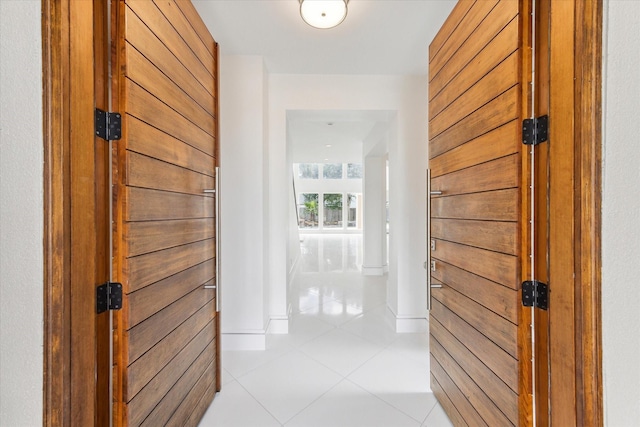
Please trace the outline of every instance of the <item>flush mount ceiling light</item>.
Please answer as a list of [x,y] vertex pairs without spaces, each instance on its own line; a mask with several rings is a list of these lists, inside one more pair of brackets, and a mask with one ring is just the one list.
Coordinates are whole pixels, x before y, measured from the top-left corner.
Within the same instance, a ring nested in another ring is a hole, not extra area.
[[345,18],[347,14],[347,5],[349,0],[300,0],[300,13],[302,18],[306,23],[315,28],[324,29],[332,28],[340,24]]

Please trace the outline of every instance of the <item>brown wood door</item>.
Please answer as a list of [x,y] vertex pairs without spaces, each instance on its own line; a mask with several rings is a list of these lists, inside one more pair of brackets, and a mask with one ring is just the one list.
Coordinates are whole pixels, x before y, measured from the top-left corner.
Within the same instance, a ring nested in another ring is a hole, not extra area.
[[431,382],[433,391],[455,425],[489,426],[532,425],[531,376],[531,309],[522,307],[520,286],[530,275],[530,155],[521,140],[522,119],[529,116],[530,46],[530,6],[528,1],[498,0],[460,0],[430,46],[429,123],[429,151],[431,174],[431,190],[442,195],[431,195],[431,237],[432,283],[443,285],[432,289],[430,320]]
[[216,187],[217,145],[217,45],[189,1],[135,1],[114,1],[113,13],[116,37],[114,59],[114,102],[123,119],[123,138],[114,145],[114,276],[123,286],[123,307],[114,318],[114,424],[130,426],[196,426],[220,387],[219,348],[219,314],[216,308],[216,240],[215,193],[205,192]]

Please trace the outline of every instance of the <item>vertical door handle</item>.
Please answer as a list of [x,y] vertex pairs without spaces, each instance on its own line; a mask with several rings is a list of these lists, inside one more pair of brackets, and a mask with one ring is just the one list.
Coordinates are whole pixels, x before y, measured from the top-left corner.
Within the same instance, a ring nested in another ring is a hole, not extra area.
[[427,168],[426,177],[426,187],[427,191],[426,204],[426,211],[427,221],[426,226],[427,230],[426,231],[427,253],[427,260],[424,265],[426,272],[427,280],[427,310],[431,310],[431,271],[427,270],[427,265],[431,265],[431,250],[430,246],[431,238],[431,197],[432,193],[431,188],[431,170]]
[[219,258],[220,250],[220,203],[219,180],[219,167],[215,166],[215,189],[211,191],[215,192],[215,265],[215,270],[216,312],[219,312],[219,300],[220,278],[220,256]]

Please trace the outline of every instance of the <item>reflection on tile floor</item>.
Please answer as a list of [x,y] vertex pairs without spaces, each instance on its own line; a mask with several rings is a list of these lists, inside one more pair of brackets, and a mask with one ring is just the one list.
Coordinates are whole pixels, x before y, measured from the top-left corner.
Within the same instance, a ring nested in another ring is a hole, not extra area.
[[301,427],[386,427],[419,426],[438,427],[452,425],[429,389],[428,338],[426,334],[395,334],[386,307],[386,277],[362,276],[359,269],[362,262],[362,235],[303,235],[301,260],[289,293],[292,309],[288,335],[268,335],[266,351],[222,351],[223,387],[200,423],[200,427],[268,427],[272,426]]

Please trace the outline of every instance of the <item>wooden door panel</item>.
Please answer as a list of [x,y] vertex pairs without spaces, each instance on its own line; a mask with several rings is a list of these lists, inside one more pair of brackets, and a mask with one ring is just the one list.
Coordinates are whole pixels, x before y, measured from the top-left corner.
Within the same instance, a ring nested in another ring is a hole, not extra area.
[[[518,374],[517,363],[519,361],[511,356],[494,343],[488,340],[478,331],[474,328],[470,328],[467,323],[442,304],[438,299],[434,299],[432,305],[431,316],[452,334],[492,371],[512,390],[518,390]],[[462,366],[466,366],[463,362]]]
[[162,131],[175,137],[212,156],[214,155],[213,149],[213,144],[211,144],[212,136],[198,127],[193,125],[192,122],[155,97],[133,81],[127,79],[125,82],[128,102],[127,114],[135,117]]
[[[450,374],[450,381],[462,392],[464,396],[468,396],[470,405],[479,416],[478,418],[486,421],[487,425],[492,426],[506,426],[513,425],[513,421],[508,419],[504,414],[488,396],[483,391],[483,387],[475,382],[454,360],[449,357],[446,351],[437,341],[434,341],[431,356],[431,364],[436,363],[441,370],[447,372],[447,375],[442,374],[436,376],[442,378],[447,378]],[[473,424],[477,419],[472,419],[469,424]]]
[[211,363],[203,375],[198,380],[196,384],[190,390],[187,395],[165,424],[166,427],[194,427],[199,425],[201,415],[207,410],[216,391],[214,380],[216,373],[215,363]]
[[193,75],[212,97],[215,93],[214,65],[213,61],[204,60],[196,55],[185,42],[182,35],[178,33],[172,25],[152,1],[129,1],[126,5],[139,17],[144,17],[144,23],[166,47]]
[[128,210],[124,213],[126,221],[141,221],[204,218],[214,218],[214,206],[212,206],[211,198],[203,195],[192,195],[166,192],[155,190],[132,187],[128,187],[124,190],[129,202]]
[[214,260],[209,260],[202,263],[182,271],[129,294],[123,308],[126,312],[127,319],[130,326],[134,326],[155,314],[194,290],[212,281],[214,276]]
[[517,257],[446,241],[436,240],[436,250],[432,252],[431,257],[435,260],[436,272],[440,261],[453,265],[505,286],[516,290],[520,287],[516,282],[518,276],[518,259]]
[[450,128],[436,136],[430,134],[430,156],[434,157],[447,151],[457,147],[510,121],[519,118],[520,108],[520,88],[515,87],[499,95],[490,102],[463,119]]
[[[195,338],[185,346],[175,358],[159,372],[154,377],[140,392],[129,401],[128,405],[128,415],[129,423],[133,425],[141,425],[145,419],[161,402],[167,394],[171,392],[181,378],[190,367],[204,369],[211,362],[210,354],[214,354],[213,349],[213,327],[203,328]],[[200,366],[192,366],[197,364],[200,358]],[[203,367],[201,364],[208,363]]]
[[511,255],[516,255],[519,248],[515,237],[517,234],[517,223],[513,222],[504,222],[448,219],[436,219],[434,218],[431,223],[431,238],[449,241]]
[[472,300],[490,309],[495,313],[515,324],[517,323],[518,318],[519,302],[516,294],[509,288],[481,277],[477,275],[444,262],[440,262],[437,267],[436,271],[432,273],[432,277],[442,283],[446,283],[448,287],[463,294]]
[[456,408],[460,415],[464,421],[464,425],[484,426],[489,427],[482,417],[471,402],[467,400],[465,393],[460,389],[452,378],[452,375],[442,366],[434,355],[434,353],[431,353],[430,365],[432,374],[440,384],[442,384],[449,398],[456,403]]
[[214,51],[209,49],[214,43],[210,35],[207,39],[208,46],[200,39],[200,35],[195,31],[194,26],[181,11],[177,2],[170,0],[152,0],[165,17],[175,29],[176,31],[211,75],[214,79],[216,67],[214,57]]
[[520,286],[528,267],[529,175],[528,153],[521,142],[521,121],[526,111],[528,82],[523,71],[531,66],[526,61],[530,51],[524,45],[530,38],[525,35],[530,5],[525,1],[500,0],[488,2],[459,0],[469,5],[456,7],[434,40],[436,53],[430,56],[429,162],[431,170],[430,190],[441,193],[431,196],[430,233],[434,245],[430,250],[432,282],[442,286],[431,290],[430,332],[433,390],[456,425],[531,425],[531,341],[529,316],[520,304]]
[[439,50],[438,55],[430,59],[430,68],[431,76],[436,76],[442,68],[448,65],[454,54],[457,58],[461,56],[456,52],[459,48],[472,34],[498,2],[498,0],[491,0],[489,1],[479,1],[469,2],[471,5],[468,13],[460,17],[456,28],[452,28],[447,39]]
[[435,135],[440,133],[471,113],[492,99],[496,95],[504,92],[513,86],[518,83],[519,59],[517,52],[514,52],[500,63],[492,70],[466,91],[440,111],[437,115],[433,115],[430,124],[430,131]]
[[195,102],[178,86],[134,48],[127,44],[126,53],[126,59],[128,66],[128,77],[152,94],[191,121],[203,130],[211,135],[214,135],[212,113],[208,112],[201,106]]
[[181,377],[176,381],[175,385],[164,396],[157,405],[142,423],[141,426],[155,427],[156,426],[164,426],[184,398],[189,396],[193,388],[202,375],[204,380],[209,383],[213,381],[215,374],[209,354],[215,354],[215,342],[212,338],[208,345],[195,360],[188,365],[187,369]]
[[187,67],[175,57],[172,53],[149,29],[145,24],[137,15],[127,8],[125,11],[126,39],[128,43],[140,52],[160,70],[182,89],[209,113],[213,114],[215,109],[215,101],[211,96],[210,92],[206,91],[200,83],[191,73]]
[[[467,38],[457,36],[459,30],[464,31],[464,27],[460,25],[449,35],[449,39],[456,42],[453,48],[453,54],[440,69],[430,69],[429,97],[432,98],[448,85],[452,78],[469,65],[470,61],[492,40],[518,15],[519,5],[517,1],[499,1],[488,14],[481,16],[482,21]],[[485,3],[494,5],[496,1],[492,0],[490,2],[476,1],[475,9],[470,11],[470,14],[481,13],[487,10]],[[440,52],[436,57],[440,56]]]
[[443,388],[438,381],[432,372],[430,376],[431,380],[431,387],[433,391],[439,402],[444,409],[448,416],[455,426],[463,426],[467,425],[467,424],[462,417],[453,403],[449,398]]
[[127,185],[134,187],[144,188],[167,191],[186,194],[192,194],[209,198],[213,197],[213,195],[203,194],[203,189],[210,189],[214,187],[214,178],[210,176],[191,171],[182,167],[161,161],[142,155],[135,153],[129,153],[127,161]]
[[463,369],[467,377],[482,387],[482,392],[512,423],[517,424],[518,412],[518,394],[509,388],[499,376],[490,369],[442,325],[438,321],[434,320],[430,342],[430,347],[443,362],[456,364]]
[[450,196],[471,193],[483,192],[517,187],[518,183],[519,157],[516,154],[483,163],[458,171],[451,171],[450,173],[432,179],[432,189],[442,191],[443,195]]
[[164,249],[171,248],[198,241],[213,238],[214,236],[214,227],[212,223],[209,219],[189,219],[185,220],[171,220],[160,223],[155,221],[151,222],[141,222],[129,224],[126,230],[127,241],[130,246],[130,255],[134,256]]
[[486,74],[511,54],[517,50],[518,46],[518,20],[512,20],[502,31],[485,46],[481,52],[471,59],[468,65],[447,83],[447,87],[433,95],[429,103],[429,114],[434,117],[439,113],[448,105],[477,82],[480,77]]
[[[216,63],[217,59],[215,47],[216,43],[203,21],[190,0],[176,0],[174,3],[180,10],[199,37],[206,48],[212,56],[214,63]],[[218,78],[217,77],[214,73],[214,78]]]
[[206,175],[213,176],[211,169],[212,156],[204,153],[188,144],[175,138],[174,137],[148,125],[131,115],[128,119],[128,141],[129,151],[144,154],[150,157]]
[[217,161],[217,47],[211,36],[205,37],[202,23],[189,1],[179,5],[173,0],[152,1],[119,1],[116,27],[119,31],[115,69],[118,73],[116,102],[123,117],[123,138],[116,145],[117,163],[113,174],[117,185],[115,193],[114,269],[118,280],[123,283],[123,308],[116,320],[115,345],[114,424],[119,426],[196,425],[219,388],[219,316],[217,312],[215,290],[205,288],[216,284],[216,239],[215,194],[203,192],[216,187],[215,168]]
[[124,337],[127,339],[128,349],[127,358],[128,366],[158,343],[179,325],[188,319],[196,313],[213,299],[213,292],[210,290],[202,290],[207,294],[204,301],[199,292],[199,288],[179,299],[169,306],[150,317],[129,330]]
[[127,391],[130,396],[135,396],[157,373],[161,368],[169,363],[187,343],[191,341],[207,324],[213,320],[213,301],[210,301],[192,316],[170,333],[144,354],[131,364],[128,370],[127,380],[128,384]]
[[[475,302],[464,294],[458,292],[448,287],[433,290],[432,296],[457,314],[468,323],[474,325],[477,330],[496,344],[513,357],[517,357],[517,326],[485,307]],[[482,291],[480,288],[475,291]]]
[[458,2],[454,7],[450,14],[450,18],[444,22],[440,31],[436,35],[430,45],[429,50],[429,61],[432,61],[447,41],[448,37],[459,24],[462,19],[466,16],[470,9],[474,4],[474,2]]
[[515,120],[512,121],[457,147],[446,152],[440,155],[438,161],[431,166],[432,177],[437,177],[441,175],[446,171],[455,171],[502,157],[519,152],[520,146],[521,125]]
[[470,219],[475,220],[504,221],[517,221],[517,217],[519,205],[519,193],[518,189],[508,189],[482,193],[467,194],[458,196],[440,197],[435,197],[432,201],[432,218]]
[[128,278],[123,282],[123,286],[127,292],[133,292],[153,283],[185,270],[190,267],[211,259],[213,258],[214,244],[212,239],[197,242],[177,247],[134,257],[127,260],[123,267],[128,271]]

